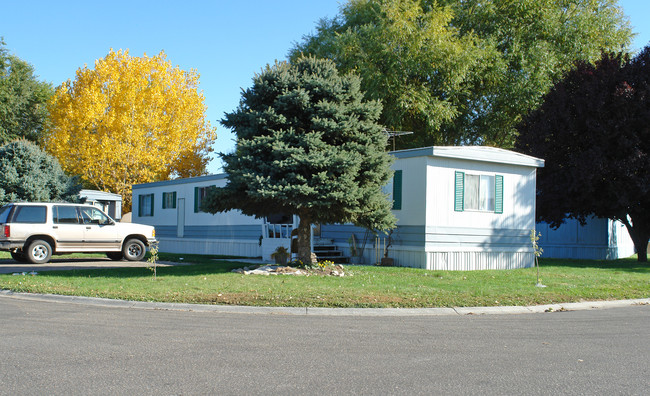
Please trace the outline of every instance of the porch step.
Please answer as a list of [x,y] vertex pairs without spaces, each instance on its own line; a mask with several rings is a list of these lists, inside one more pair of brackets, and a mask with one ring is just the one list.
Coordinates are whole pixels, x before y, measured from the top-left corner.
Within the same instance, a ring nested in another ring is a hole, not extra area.
[[337,264],[345,264],[349,263],[349,257],[343,256],[343,252],[339,251],[337,246],[330,244],[324,244],[315,244],[313,247],[315,253],[319,261],[324,261],[326,260],[331,261]]

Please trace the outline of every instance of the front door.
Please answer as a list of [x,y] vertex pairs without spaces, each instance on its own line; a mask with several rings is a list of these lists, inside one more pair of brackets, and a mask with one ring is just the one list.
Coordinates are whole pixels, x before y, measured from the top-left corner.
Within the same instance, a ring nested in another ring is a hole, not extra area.
[[177,237],[181,239],[184,235],[185,215],[185,203],[184,198],[178,198],[177,203]]

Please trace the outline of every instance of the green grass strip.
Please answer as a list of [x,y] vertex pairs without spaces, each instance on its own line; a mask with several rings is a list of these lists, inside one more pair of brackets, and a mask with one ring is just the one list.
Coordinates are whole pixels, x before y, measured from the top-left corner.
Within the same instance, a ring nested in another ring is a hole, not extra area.
[[[443,307],[529,305],[601,300],[650,298],[650,265],[639,263],[633,258],[612,261],[540,259],[540,278],[546,288],[536,287],[536,269],[473,271],[434,271],[399,267],[345,266],[348,277],[279,275],[275,276],[243,275],[230,271],[248,265],[217,256],[160,253],[160,260],[192,263],[184,266],[158,267],[156,281],[148,268],[129,268],[40,272],[36,275],[0,275],[0,289],[22,292],[98,297],[139,301],[289,307]],[[8,257],[0,254],[0,259]]]

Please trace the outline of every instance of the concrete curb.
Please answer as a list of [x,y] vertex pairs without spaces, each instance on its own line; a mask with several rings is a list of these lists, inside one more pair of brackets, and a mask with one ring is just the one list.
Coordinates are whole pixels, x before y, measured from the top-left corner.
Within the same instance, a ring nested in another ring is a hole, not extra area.
[[632,306],[637,305],[650,305],[650,298],[608,301],[597,301],[529,306],[468,307],[440,308],[331,308],[309,307],[269,307],[216,305],[146,302],[119,300],[103,298],[71,296],[44,294],[20,293],[7,290],[0,290],[0,297],[37,301],[78,304],[92,306],[138,309],[159,310],[245,314],[286,315],[296,316],[303,315],[332,316],[456,316],[464,315],[520,314],[602,309]]

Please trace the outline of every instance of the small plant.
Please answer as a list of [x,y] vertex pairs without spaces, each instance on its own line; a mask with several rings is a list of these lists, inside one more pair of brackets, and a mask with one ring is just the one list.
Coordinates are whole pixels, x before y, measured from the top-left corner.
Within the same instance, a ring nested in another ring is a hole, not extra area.
[[395,229],[390,229],[387,234],[387,239],[386,237],[385,242],[383,256],[384,258],[388,258],[389,250],[393,242],[393,238],[392,237],[394,230]]
[[395,262],[394,258],[388,257],[390,248],[394,242],[393,237],[393,233],[394,229],[392,229],[387,233],[387,237],[384,240],[383,256],[378,264],[382,266],[393,266]]
[[278,246],[275,251],[271,254],[271,258],[276,261],[275,262],[276,264],[281,265],[286,265],[289,257],[289,253],[287,249],[283,246]]
[[280,246],[276,248],[276,249],[271,255],[271,257],[274,257],[279,255],[288,254],[288,250],[283,246]]
[[306,269],[306,267],[302,261],[298,259],[296,259],[288,263],[288,266],[298,268]]
[[350,264],[360,264],[363,260],[363,246],[359,246],[355,234],[351,234],[348,240],[350,256]]
[[152,265],[147,267],[148,268],[153,272],[154,276],[154,280],[156,279],[157,275],[157,264],[159,248],[159,243],[160,242],[156,241],[150,244],[150,257],[146,260]]
[[540,258],[544,250],[538,245],[538,241],[541,236],[541,232],[536,234],[535,229],[531,229],[530,238],[532,244],[533,250],[535,257],[535,262],[537,269],[537,280],[536,287],[547,287],[541,283],[539,279],[539,256]]
[[[386,237],[382,239],[380,236],[376,235],[375,238],[375,253],[376,265],[389,266],[393,266],[395,262],[393,258],[388,257],[390,248],[394,242],[393,237],[393,228],[386,233]],[[384,245],[382,248],[382,241]]]
[[356,239],[354,234],[351,234],[350,238],[348,240],[349,245],[350,249],[350,255],[353,256],[358,256],[358,252],[357,248]]
[[324,260],[326,261],[318,262],[317,264],[319,269],[320,268],[322,270],[326,269],[327,267],[334,266],[334,262],[329,260]]

